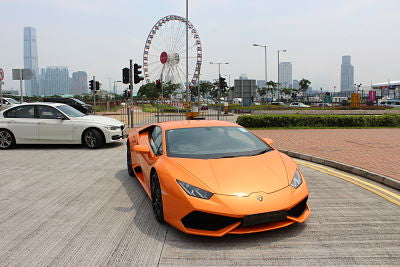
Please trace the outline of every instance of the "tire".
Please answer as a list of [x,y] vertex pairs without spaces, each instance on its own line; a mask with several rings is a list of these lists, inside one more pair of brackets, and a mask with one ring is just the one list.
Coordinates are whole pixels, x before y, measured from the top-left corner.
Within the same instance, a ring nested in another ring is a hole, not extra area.
[[86,130],[83,135],[83,142],[87,147],[91,149],[95,149],[99,148],[103,146],[105,142],[103,135],[101,134],[99,130],[95,129],[88,129],[90,130]]
[[16,144],[14,135],[8,130],[4,129],[0,129],[0,149],[8,149],[12,148]]
[[135,177],[135,174],[132,167],[131,153],[130,148],[129,142],[127,142],[127,167],[128,173],[131,177]]
[[162,197],[161,188],[158,176],[156,172],[154,171],[151,177],[151,193],[152,201],[151,199],[153,211],[155,217],[158,222],[163,223],[164,221],[164,214],[163,210]]

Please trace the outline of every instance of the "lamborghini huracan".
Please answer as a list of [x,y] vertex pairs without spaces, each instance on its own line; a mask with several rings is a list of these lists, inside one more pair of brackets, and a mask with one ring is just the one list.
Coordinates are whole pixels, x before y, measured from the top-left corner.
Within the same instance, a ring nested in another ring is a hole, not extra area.
[[310,211],[307,202],[309,194],[307,184],[301,171],[293,160],[275,148],[271,139],[258,137],[246,129],[236,124],[222,121],[188,120],[157,123],[130,132],[127,142],[127,167],[129,175],[136,177],[151,200],[154,216],[160,222],[166,222],[185,233],[210,236],[222,236],[226,234],[241,234],[258,232],[280,228],[296,223],[302,223],[309,217]]

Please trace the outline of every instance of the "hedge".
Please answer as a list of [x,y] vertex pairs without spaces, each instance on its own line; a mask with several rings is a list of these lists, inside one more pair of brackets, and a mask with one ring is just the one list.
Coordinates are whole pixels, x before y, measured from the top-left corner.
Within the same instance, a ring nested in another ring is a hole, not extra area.
[[248,128],[262,128],[283,127],[287,128],[294,127],[400,127],[400,115],[305,115],[291,114],[289,115],[242,115],[237,118],[237,123],[242,126]]

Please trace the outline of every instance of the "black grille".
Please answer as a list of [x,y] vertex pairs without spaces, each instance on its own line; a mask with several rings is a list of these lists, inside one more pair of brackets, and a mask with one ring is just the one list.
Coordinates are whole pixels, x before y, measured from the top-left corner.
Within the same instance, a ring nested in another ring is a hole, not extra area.
[[294,207],[288,211],[288,216],[296,217],[296,218],[303,214],[306,208],[306,204],[308,197],[307,197],[299,203]]
[[277,211],[264,213],[249,215],[244,217],[243,220],[243,226],[252,226],[261,224],[274,222],[281,221],[285,220],[287,216],[287,211],[285,210],[280,210],[282,211]]
[[241,219],[212,214],[196,211],[194,211],[187,215],[181,220],[183,224],[186,228],[198,229],[201,230],[216,231],[220,230],[239,221]]

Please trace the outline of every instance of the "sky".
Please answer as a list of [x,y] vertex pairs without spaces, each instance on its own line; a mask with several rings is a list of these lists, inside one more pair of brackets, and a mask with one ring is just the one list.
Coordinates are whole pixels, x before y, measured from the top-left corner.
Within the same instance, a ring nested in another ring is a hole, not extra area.
[[[268,80],[277,80],[277,50],[287,49],[287,53],[281,54],[280,60],[292,62],[293,68],[293,79],[309,79],[314,89],[333,90],[333,85],[340,89],[340,65],[342,55],[351,55],[355,71],[355,82],[365,85],[392,80],[400,80],[400,31],[399,26],[400,0],[200,0],[189,0],[189,19],[195,26],[200,36],[203,50],[203,62],[201,70],[201,80],[212,80],[218,78],[218,67],[208,62],[229,62],[229,65],[221,65],[221,74],[230,76],[231,83],[243,73],[252,79],[265,79],[264,48],[251,46],[255,43],[267,45]],[[161,18],[167,15],[176,15],[185,16],[185,0],[0,0],[0,66],[5,72],[5,89],[18,88],[19,83],[11,80],[11,68],[23,68],[23,28],[28,25],[37,29],[37,36],[39,68],[50,66],[67,66],[70,73],[81,70],[86,71],[89,77],[94,76],[107,88],[110,81],[121,80],[121,69],[129,65],[129,59],[141,64],[145,40],[154,24]],[[123,90],[125,85],[119,84],[119,91]]]

